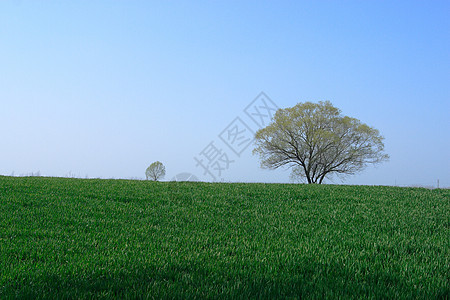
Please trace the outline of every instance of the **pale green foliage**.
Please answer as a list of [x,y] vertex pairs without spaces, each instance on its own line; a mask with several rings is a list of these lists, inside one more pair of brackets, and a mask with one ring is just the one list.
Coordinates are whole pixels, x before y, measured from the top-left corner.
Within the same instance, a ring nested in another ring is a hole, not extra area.
[[149,180],[157,181],[165,176],[165,168],[163,164],[161,162],[157,161],[153,163],[146,169],[145,175],[146,173],[146,179]]
[[325,177],[335,174],[342,175],[350,175],[362,170],[368,164],[379,163],[388,159],[388,155],[384,153],[383,137],[378,133],[380,132],[356,119],[341,115],[341,111],[327,101],[316,104],[309,102],[296,104],[293,108],[279,109],[276,113],[272,123],[256,133],[256,147],[253,152],[261,157],[261,167],[275,169],[282,166],[293,167],[292,177],[305,177],[308,183],[322,183]]

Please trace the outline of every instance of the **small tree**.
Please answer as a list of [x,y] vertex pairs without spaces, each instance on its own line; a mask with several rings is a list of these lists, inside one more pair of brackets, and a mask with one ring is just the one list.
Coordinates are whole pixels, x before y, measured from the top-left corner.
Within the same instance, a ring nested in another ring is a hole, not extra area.
[[341,175],[350,175],[362,170],[368,164],[379,163],[388,159],[388,155],[384,153],[383,138],[376,129],[372,128],[358,120],[347,116],[342,116],[340,110],[333,106],[330,101],[317,103],[306,102],[298,104],[292,108],[280,109],[276,112],[273,122],[256,133],[256,147],[252,153],[260,155],[262,168],[275,169],[282,166],[293,167],[292,177],[297,178],[305,177],[308,183],[322,183],[325,178],[334,174]]
[[165,168],[163,164],[161,162],[157,161],[153,163],[146,169],[145,175],[146,173],[146,179],[149,180],[157,181],[165,176]]

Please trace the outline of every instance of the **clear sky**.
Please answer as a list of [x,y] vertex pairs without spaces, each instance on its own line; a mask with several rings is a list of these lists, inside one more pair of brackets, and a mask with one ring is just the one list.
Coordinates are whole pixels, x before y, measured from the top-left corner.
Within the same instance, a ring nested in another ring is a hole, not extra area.
[[0,175],[21,175],[39,171],[40,175],[113,178],[144,178],[145,168],[156,159],[166,164],[166,181],[183,172],[192,173],[202,180],[211,180],[194,158],[200,158],[214,147],[232,161],[216,180],[255,182],[289,182],[289,170],[261,170],[257,156],[251,155],[252,145],[235,154],[224,142],[222,133],[240,122],[253,131],[256,125],[243,110],[263,91],[280,108],[292,107],[299,102],[329,100],[346,115],[355,117],[381,131],[390,161],[348,178],[344,183],[379,185],[437,185],[450,187],[450,1],[94,1],[16,1],[2,0],[0,8]]

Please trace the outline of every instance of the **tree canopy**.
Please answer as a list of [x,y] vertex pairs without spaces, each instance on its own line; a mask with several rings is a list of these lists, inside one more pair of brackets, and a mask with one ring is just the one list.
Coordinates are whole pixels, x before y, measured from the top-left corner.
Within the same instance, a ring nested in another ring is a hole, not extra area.
[[383,138],[377,130],[363,123],[357,119],[342,115],[340,110],[332,105],[329,101],[316,103],[307,102],[298,104],[292,108],[280,109],[275,113],[273,122],[266,127],[258,130],[255,137],[256,145],[253,153],[259,155],[261,160],[261,167],[265,168],[274,169],[284,166],[293,167],[292,175],[306,178],[308,183],[322,183],[324,179],[334,174],[341,175],[351,175],[362,170],[369,164],[381,163],[390,157],[384,153]]
[[163,164],[161,162],[157,161],[153,163],[146,169],[145,175],[146,173],[146,179],[149,180],[157,181],[165,176],[165,168]]

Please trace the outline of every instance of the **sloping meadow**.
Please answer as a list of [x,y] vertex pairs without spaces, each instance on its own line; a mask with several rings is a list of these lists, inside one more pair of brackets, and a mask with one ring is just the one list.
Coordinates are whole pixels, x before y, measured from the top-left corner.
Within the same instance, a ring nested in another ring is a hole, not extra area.
[[265,298],[306,297],[445,298],[449,296],[450,246],[450,191],[413,188],[325,185],[165,182],[28,177],[24,178],[0,177],[0,298],[112,298]]

